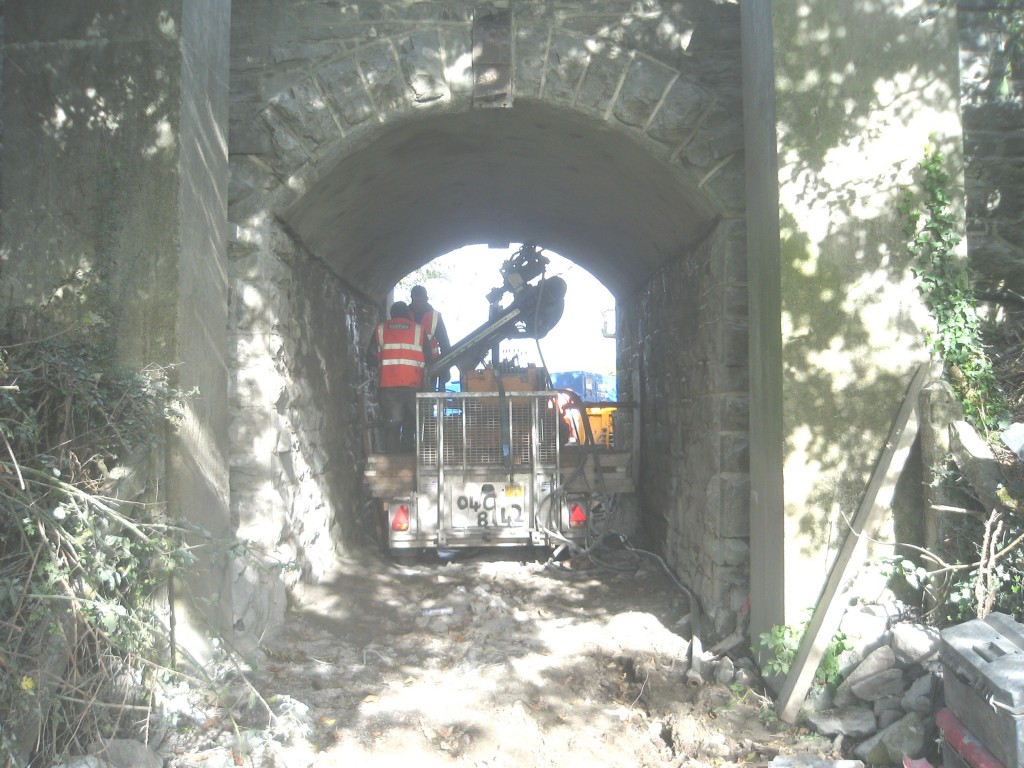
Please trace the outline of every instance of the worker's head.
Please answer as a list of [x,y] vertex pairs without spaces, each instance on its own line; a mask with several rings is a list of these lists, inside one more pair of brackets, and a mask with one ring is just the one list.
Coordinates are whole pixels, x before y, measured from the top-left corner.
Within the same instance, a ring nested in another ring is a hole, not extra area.
[[410,294],[413,311],[418,313],[424,309],[428,302],[428,296],[426,288],[422,285],[416,285],[411,289]]
[[392,304],[390,308],[390,316],[392,319],[397,318],[409,318],[409,306],[406,302],[398,301]]

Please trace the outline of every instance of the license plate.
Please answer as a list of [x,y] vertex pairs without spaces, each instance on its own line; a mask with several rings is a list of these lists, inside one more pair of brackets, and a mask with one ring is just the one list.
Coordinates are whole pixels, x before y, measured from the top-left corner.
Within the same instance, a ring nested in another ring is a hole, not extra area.
[[452,496],[452,526],[462,528],[515,528],[528,526],[524,485],[515,483],[467,483],[460,489],[454,489]]

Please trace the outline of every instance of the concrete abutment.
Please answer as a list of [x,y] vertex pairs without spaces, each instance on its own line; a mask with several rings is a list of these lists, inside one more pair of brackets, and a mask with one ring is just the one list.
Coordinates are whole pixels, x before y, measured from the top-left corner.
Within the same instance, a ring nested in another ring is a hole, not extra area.
[[[140,21],[103,0],[75,3],[76,13],[51,13],[56,3],[6,1],[1,285],[5,295],[32,301],[52,290],[60,272],[110,258],[125,308],[121,333],[127,361],[183,362],[183,384],[196,384],[204,395],[174,444],[167,476],[167,503],[262,553],[253,560],[210,560],[222,624],[251,639],[284,615],[287,588],[319,576],[368,529],[360,474],[368,396],[361,354],[383,298],[398,278],[436,256],[468,243],[532,241],[586,266],[618,300],[620,397],[640,403],[634,438],[640,510],[653,541],[710,612],[715,633],[729,633],[751,609],[751,634],[803,616],[837,543],[821,533],[855,507],[913,364],[923,356],[916,301],[891,194],[910,177],[929,132],[956,137],[955,80],[955,44],[945,12],[922,19],[920,3],[898,4],[879,20],[867,6],[783,3],[508,2],[509,107],[481,101],[473,43],[478,3],[349,3],[180,0],[168,15]],[[901,33],[916,44],[894,59],[885,46]],[[853,115],[839,116],[836,105],[864,103]],[[829,92],[807,81],[810,64]],[[82,210],[112,212],[102,223]]]

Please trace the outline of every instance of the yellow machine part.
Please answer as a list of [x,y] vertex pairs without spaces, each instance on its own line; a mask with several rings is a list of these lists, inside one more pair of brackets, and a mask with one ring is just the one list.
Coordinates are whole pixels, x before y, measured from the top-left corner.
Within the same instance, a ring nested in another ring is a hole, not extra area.
[[613,441],[613,428],[615,407],[593,406],[587,406],[586,411],[588,420],[595,443],[607,447],[612,447]]

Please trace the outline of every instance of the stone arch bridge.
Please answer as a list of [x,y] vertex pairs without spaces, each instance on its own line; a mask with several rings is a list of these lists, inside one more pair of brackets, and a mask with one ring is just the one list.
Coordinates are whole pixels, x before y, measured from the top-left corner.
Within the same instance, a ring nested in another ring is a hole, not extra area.
[[4,7],[1,285],[4,300],[36,301],[74,269],[106,274],[119,309],[118,344],[126,361],[176,363],[180,386],[201,391],[168,447],[164,488],[170,510],[264,553],[262,565],[210,556],[193,584],[217,600],[206,617],[245,636],[282,618],[289,577],[274,564],[294,561],[313,580],[358,539],[365,522],[361,474],[366,398],[361,353],[389,289],[409,271],[462,244],[534,241],[573,260],[601,279],[617,298],[619,397],[637,402],[632,444],[642,523],[676,572],[699,594],[719,636],[732,631],[750,608],[751,634],[798,617],[816,599],[845,517],[856,507],[921,349],[919,305],[909,275],[895,203],[931,135],[957,152],[959,130],[955,31],[948,12],[930,3],[727,2],[722,0],[555,2],[331,2],[327,0],[169,0],[159,3],[8,1]]

